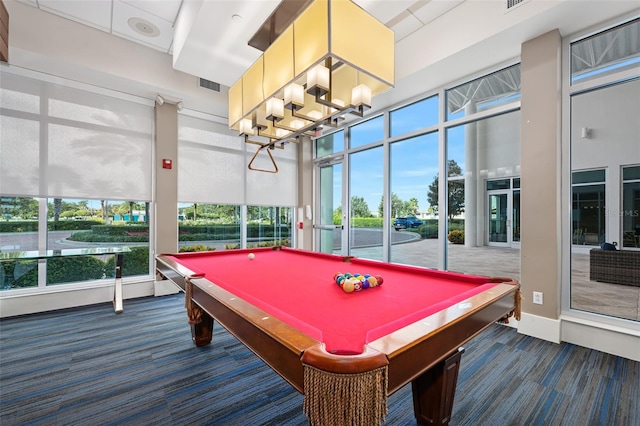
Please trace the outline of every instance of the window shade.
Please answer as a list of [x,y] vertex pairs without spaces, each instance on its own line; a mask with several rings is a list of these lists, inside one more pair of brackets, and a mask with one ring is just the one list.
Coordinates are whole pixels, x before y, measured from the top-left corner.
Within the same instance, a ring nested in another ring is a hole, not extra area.
[[[247,166],[257,145],[246,145],[234,130],[228,129],[227,125],[191,115],[187,112],[179,115],[178,126],[178,200],[182,203],[202,203],[242,205],[295,206],[297,197],[297,146],[289,145],[283,150],[277,149],[272,151],[280,171],[275,174],[248,170]],[[265,168],[272,167],[265,164]]]
[[184,203],[243,204],[244,198],[243,151],[240,139],[234,131],[230,131],[226,125],[203,119],[180,114],[178,118],[178,201]]
[[4,194],[58,198],[151,200],[151,188],[153,108],[148,105],[10,73],[4,71],[0,80],[0,98],[2,131],[0,135],[0,192]]

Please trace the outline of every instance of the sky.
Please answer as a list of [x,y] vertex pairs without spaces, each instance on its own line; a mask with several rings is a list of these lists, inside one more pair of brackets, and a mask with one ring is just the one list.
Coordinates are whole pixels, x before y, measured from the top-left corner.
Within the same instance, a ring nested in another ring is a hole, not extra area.
[[[392,143],[390,147],[391,164],[391,191],[405,202],[416,197],[420,211],[427,211],[429,204],[427,200],[428,188],[438,173],[438,132],[433,132]],[[383,148],[380,146],[350,154],[350,195],[364,198],[371,212],[377,213],[383,192]],[[434,96],[390,113],[391,137],[409,133],[419,129],[437,125],[438,121],[438,97]],[[379,141],[384,137],[383,116],[378,116],[352,127],[350,131],[350,147],[355,148]],[[454,159],[464,169],[464,126],[447,129],[449,158]],[[333,179],[333,198],[334,208],[340,205],[342,185],[341,168],[336,168]],[[334,153],[344,149],[343,130],[334,135]],[[464,111],[448,118],[452,119],[463,116]]]

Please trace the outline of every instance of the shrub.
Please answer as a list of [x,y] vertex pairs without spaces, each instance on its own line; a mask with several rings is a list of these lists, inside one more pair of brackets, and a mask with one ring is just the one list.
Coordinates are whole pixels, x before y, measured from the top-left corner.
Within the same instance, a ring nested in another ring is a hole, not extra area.
[[180,247],[179,252],[194,252],[209,251],[213,251],[217,249],[214,247],[210,247],[203,245],[193,245],[191,246],[184,246]]
[[97,257],[91,256],[69,256],[65,257],[58,257],[47,260],[47,284],[55,284],[100,279],[105,278],[105,263]]
[[30,232],[34,232],[38,231],[38,221],[0,221],[0,233],[9,233]]
[[464,231],[462,230],[451,230],[448,235],[448,239],[451,243],[456,244],[464,244]]
[[89,220],[68,220],[54,221],[50,220],[46,223],[49,231],[77,230],[88,230],[92,228],[92,226],[103,224],[103,220],[99,219],[93,219]]
[[[122,274],[123,277],[128,276],[145,275],[149,275],[149,248],[146,246],[140,246],[136,247],[132,247],[130,252],[124,253],[123,257]],[[105,267],[106,277],[113,278],[115,273],[115,256],[110,256],[106,263]]]
[[427,223],[420,226],[417,229],[423,239],[433,239],[438,238],[438,226],[437,222],[435,223]]
[[374,217],[369,218],[357,217],[353,217],[351,220],[352,227],[380,228],[384,227],[383,226],[383,219]]

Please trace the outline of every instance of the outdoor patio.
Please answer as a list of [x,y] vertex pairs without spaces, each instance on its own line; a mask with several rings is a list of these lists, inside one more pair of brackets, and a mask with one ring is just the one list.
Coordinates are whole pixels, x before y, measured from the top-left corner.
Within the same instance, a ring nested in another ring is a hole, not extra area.
[[[571,305],[573,309],[633,320],[640,321],[640,287],[598,282],[589,280],[589,254],[572,254],[572,280]],[[465,247],[464,245],[448,244],[449,261],[448,269],[452,271],[483,275],[509,277],[521,281],[520,272],[520,250],[515,248],[506,248],[490,246],[476,247]],[[434,267],[437,263],[438,239],[425,239],[392,245],[392,256],[394,260],[403,259],[402,263],[428,267]],[[353,255],[363,257],[380,252],[380,247],[354,249]],[[531,294],[522,294],[526,298],[531,298]]]

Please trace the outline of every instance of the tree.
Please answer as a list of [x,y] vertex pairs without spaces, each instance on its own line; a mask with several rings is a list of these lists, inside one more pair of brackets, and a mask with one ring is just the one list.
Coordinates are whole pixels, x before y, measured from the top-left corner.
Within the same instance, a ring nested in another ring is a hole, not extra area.
[[[391,217],[400,217],[408,215],[405,210],[406,208],[405,202],[404,202],[394,193],[392,193],[391,200]],[[384,195],[381,199],[378,209],[379,216],[383,218],[384,199]],[[417,199],[416,201],[416,207],[417,205]]]
[[[448,217],[451,219],[464,211],[464,179],[449,181],[448,184]],[[438,212],[439,201],[438,198],[438,187],[439,189],[438,175],[435,175],[433,182],[429,185],[427,199],[433,211]],[[458,176],[462,175],[462,170],[455,160],[448,160],[448,176]]]
[[54,201],[53,216],[55,223],[59,220],[61,212],[62,212],[62,199],[59,198],[55,198]]
[[418,200],[414,197],[412,197],[409,201],[403,202],[403,212],[402,216],[417,216],[419,209],[418,204],[419,204]]
[[351,201],[351,217],[373,217],[366,202],[363,197],[352,196]]

